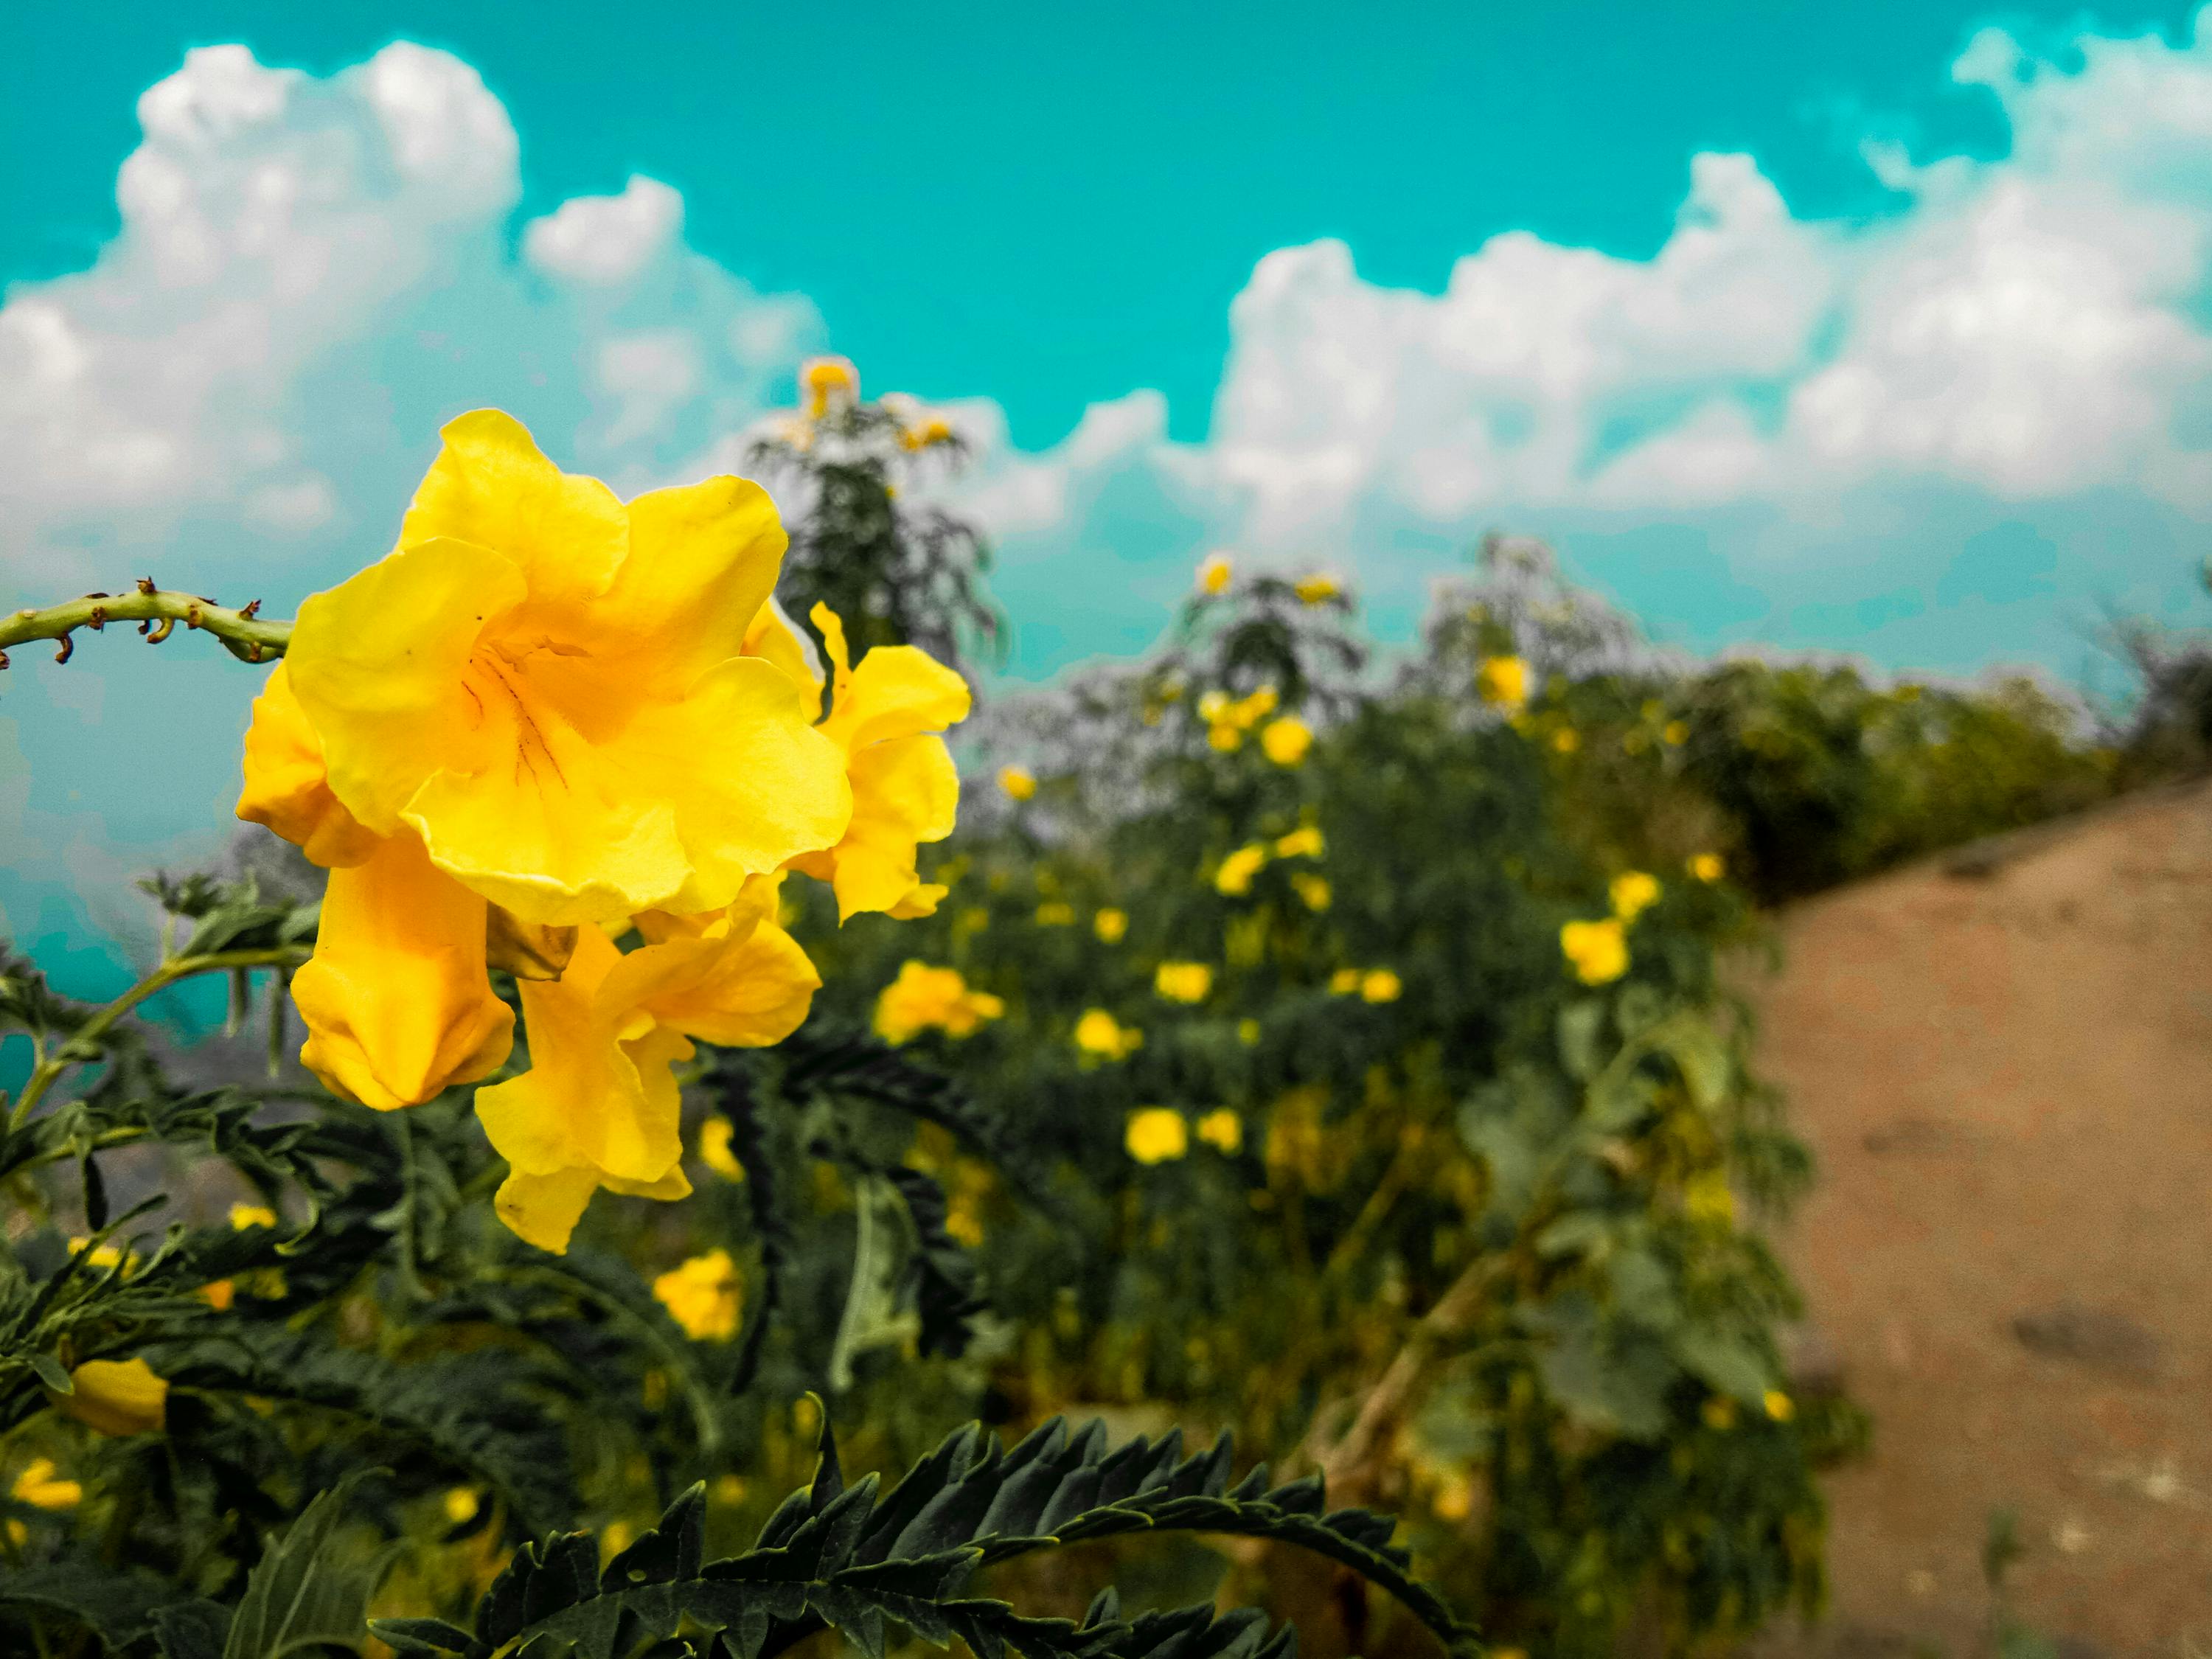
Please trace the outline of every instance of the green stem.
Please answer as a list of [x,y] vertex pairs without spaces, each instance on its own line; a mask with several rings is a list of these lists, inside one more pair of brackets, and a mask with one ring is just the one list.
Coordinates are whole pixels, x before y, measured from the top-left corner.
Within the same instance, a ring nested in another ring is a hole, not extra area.
[[37,640],[54,640],[62,645],[55,660],[67,662],[74,649],[73,631],[81,627],[100,632],[110,622],[138,622],[149,643],[161,643],[178,623],[216,635],[233,655],[250,663],[269,662],[284,654],[295,625],[289,620],[258,618],[258,599],[234,610],[188,592],[156,588],[149,579],[141,579],[133,591],[121,594],[94,593],[41,608],[23,609],[0,619],[0,670],[9,666],[5,647]]
[[125,994],[100,1011],[37,1063],[9,1116],[9,1127],[11,1131],[27,1121],[32,1109],[64,1070],[71,1065],[97,1057],[99,1042],[120,1018],[150,996],[185,978],[199,973],[265,967],[296,967],[307,960],[311,949],[304,945],[258,948],[170,957]]

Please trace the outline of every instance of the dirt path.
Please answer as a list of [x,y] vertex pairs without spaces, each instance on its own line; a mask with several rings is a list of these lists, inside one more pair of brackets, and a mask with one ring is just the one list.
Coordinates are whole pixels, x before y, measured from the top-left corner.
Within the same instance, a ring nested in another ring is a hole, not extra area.
[[1789,1250],[1809,1300],[1814,1345],[1841,1357],[1848,1386],[1877,1420],[1873,1461],[1833,1477],[1832,1614],[1788,1651],[1857,1656],[1983,1652],[1988,1607],[1978,1559],[1991,1510],[2016,1509],[2028,1552],[2014,1575],[2017,1608],[2070,1656],[2212,1656],[2212,785],[2137,799],[2095,817],[1836,894],[1796,910],[1784,922],[1786,967],[1762,994],[1762,1056],[1820,1160],[1820,1181],[1790,1229]]

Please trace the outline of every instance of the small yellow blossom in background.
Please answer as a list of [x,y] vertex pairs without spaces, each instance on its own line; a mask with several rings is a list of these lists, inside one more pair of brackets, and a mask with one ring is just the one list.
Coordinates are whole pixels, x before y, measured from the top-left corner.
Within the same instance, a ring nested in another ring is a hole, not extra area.
[[1693,855],[1686,861],[1686,868],[1694,879],[1710,884],[1720,881],[1725,874],[1726,867],[1724,859],[1717,853],[1706,852]]
[[1778,1423],[1787,1423],[1795,1416],[1795,1405],[1790,1395],[1777,1389],[1768,1389],[1763,1394],[1762,1403],[1766,1414],[1770,1419]]
[[1011,764],[1001,768],[997,776],[998,786],[1007,797],[1016,801],[1027,801],[1034,797],[1037,789],[1037,780],[1032,772],[1025,767]]
[[1613,915],[1625,924],[1631,922],[1661,898],[1662,889],[1657,879],[1647,872],[1630,870],[1615,876],[1609,884],[1609,896]]
[[742,1306],[743,1278],[728,1250],[719,1248],[690,1259],[653,1279],[653,1295],[693,1340],[728,1340],[738,1332]]
[[1240,1042],[1246,1046],[1256,1046],[1261,1036],[1261,1025],[1258,1019],[1247,1017],[1237,1021],[1237,1034]]
[[1145,1108],[1129,1115],[1125,1133],[1125,1146],[1129,1155],[1138,1162],[1150,1165],[1183,1158],[1188,1150],[1188,1130],[1182,1114],[1169,1108]]
[[1261,732],[1261,748],[1269,760],[1279,766],[1290,767],[1302,763],[1315,739],[1311,728],[1296,716],[1285,716],[1270,722]]
[[1630,959],[1623,924],[1616,918],[1594,921],[1580,921],[1568,922],[1561,928],[1560,941],[1563,952],[1582,983],[1594,986],[1606,984],[1620,978],[1626,971]]
[[1553,733],[1550,741],[1553,750],[1559,754],[1572,754],[1579,749],[1581,742],[1580,734],[1573,727],[1562,727]]
[[235,1285],[232,1279],[228,1278],[210,1282],[200,1288],[197,1294],[205,1302],[217,1311],[227,1311],[234,1305],[235,1296]]
[[1155,977],[1155,989],[1159,996],[1170,1000],[1188,1004],[1201,1002],[1212,990],[1214,971],[1210,965],[1201,963],[1170,961],[1158,963]]
[[1316,605],[1335,597],[1342,591],[1340,581],[1328,573],[1316,572],[1301,578],[1294,585],[1294,591],[1300,600],[1310,605]]
[[1662,731],[1662,741],[1668,746],[1680,746],[1687,740],[1688,728],[1686,723],[1679,720],[1667,721]]
[[1735,1401],[1727,1396],[1714,1396],[1705,1401],[1701,1407],[1701,1418],[1708,1427],[1717,1431],[1724,1431],[1733,1427],[1736,1419]]
[[1217,551],[1204,559],[1197,568],[1196,585],[1200,592],[1208,595],[1219,595],[1228,588],[1233,578],[1233,562],[1227,554]]
[[1218,752],[1232,753],[1241,749],[1244,739],[1243,732],[1238,727],[1226,722],[1216,722],[1208,728],[1207,738],[1209,744]]
[[88,1265],[101,1272],[122,1267],[127,1272],[133,1264],[118,1247],[109,1244],[91,1248],[89,1237],[76,1235],[68,1240],[70,1255],[84,1256]]
[[1527,707],[1530,688],[1530,670],[1526,660],[1516,655],[1485,659],[1477,674],[1477,693],[1485,702],[1516,713]]
[[1241,1148],[1243,1136],[1243,1122],[1237,1113],[1229,1109],[1222,1107],[1206,1114],[1199,1120],[1196,1126],[1197,1139],[1226,1154],[1234,1154]]
[[1402,982],[1399,975],[1389,969],[1377,969],[1367,972],[1360,978],[1358,988],[1362,1000],[1372,1005],[1395,1001],[1402,994]]
[[1144,1038],[1140,1029],[1122,1026],[1107,1010],[1094,1008],[1086,1011],[1079,1019],[1073,1033],[1074,1044],[1081,1052],[1111,1060],[1120,1060],[1141,1048]]
[[55,1510],[75,1507],[82,1501],[82,1484],[73,1480],[58,1479],[56,1465],[48,1458],[38,1457],[29,1462],[14,1481],[10,1493],[15,1500],[42,1510]]
[[1685,1215],[1693,1221],[1719,1224],[1733,1223],[1736,1213],[1735,1200],[1724,1175],[1717,1170],[1708,1170],[1696,1175],[1685,1183],[1683,1196]]
[[1312,873],[1301,872],[1292,874],[1290,878],[1291,885],[1308,908],[1316,912],[1327,911],[1332,901],[1333,890],[1328,879]]
[[804,411],[811,418],[820,419],[835,406],[846,406],[857,400],[860,383],[856,367],[847,358],[831,354],[807,359],[800,366],[798,377]]
[[732,1150],[732,1127],[729,1120],[718,1115],[707,1119],[701,1127],[698,1143],[699,1156],[710,1170],[733,1182],[741,1182],[746,1177],[744,1166]]
[[1035,920],[1039,926],[1055,927],[1073,926],[1075,921],[1075,912],[1073,905],[1064,902],[1050,901],[1038,905],[1035,914]]
[[[1466,1520],[1473,1511],[1474,1493],[1474,1483],[1467,1473],[1455,1471],[1443,1479],[1431,1501],[1431,1510],[1437,1519],[1455,1522]],[[1492,1650],[1494,1659],[1499,1650]]]
[[1356,994],[1359,989],[1364,975],[1359,969],[1348,967],[1338,969],[1333,975],[1328,985],[1332,994],[1346,995]]
[[743,1478],[733,1474],[725,1474],[717,1477],[709,1488],[710,1496],[715,1503],[726,1506],[734,1506],[743,1502],[747,1490],[746,1483]]
[[1001,998],[970,989],[957,969],[933,967],[911,958],[902,965],[898,977],[879,994],[873,1024],[878,1034],[894,1044],[907,1042],[925,1029],[941,1029],[955,1039],[970,1035],[986,1020],[1000,1018],[1006,1007]]
[[910,451],[917,452],[951,442],[956,435],[951,423],[941,416],[931,415],[915,423],[902,425],[900,435],[901,446]]
[[74,1390],[64,1396],[48,1389],[48,1398],[56,1409],[106,1436],[121,1437],[163,1430],[166,1425],[167,1381],[156,1375],[142,1358],[124,1361],[94,1360],[76,1366],[70,1374]]
[[1317,826],[1308,825],[1282,836],[1275,842],[1273,850],[1277,856],[1286,858],[1297,856],[1322,857],[1326,848],[1322,833]]
[[1261,843],[1252,843],[1231,853],[1215,872],[1214,883],[1217,890],[1224,896],[1241,896],[1249,893],[1254,878],[1268,860],[1268,849]]
[[446,1492],[442,1502],[443,1510],[449,1524],[459,1525],[473,1520],[480,1511],[481,1501],[477,1492],[466,1486],[455,1486]]
[[1126,911],[1117,908],[1108,907],[1099,909],[1093,917],[1093,929],[1097,938],[1102,942],[1109,945],[1117,944],[1126,934],[1129,921]]
[[229,1224],[234,1231],[243,1231],[255,1227],[274,1229],[278,1225],[278,1218],[274,1210],[266,1206],[234,1202],[229,1208],[228,1216]]

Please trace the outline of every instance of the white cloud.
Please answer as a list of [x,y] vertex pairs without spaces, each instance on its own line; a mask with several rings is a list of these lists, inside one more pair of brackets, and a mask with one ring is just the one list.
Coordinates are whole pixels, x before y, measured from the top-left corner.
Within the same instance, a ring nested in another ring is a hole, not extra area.
[[669,185],[634,174],[621,196],[576,198],[527,227],[523,243],[526,256],[540,269],[583,283],[611,286],[628,280],[671,243],[681,228],[683,214],[681,196]]

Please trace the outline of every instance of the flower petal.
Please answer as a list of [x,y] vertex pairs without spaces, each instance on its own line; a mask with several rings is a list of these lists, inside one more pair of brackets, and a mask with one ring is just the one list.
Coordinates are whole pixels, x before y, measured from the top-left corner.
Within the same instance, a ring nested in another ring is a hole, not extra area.
[[773,591],[787,540],[774,505],[758,484],[726,476],[640,495],[629,504],[629,551],[611,586],[591,609],[589,622],[601,655],[621,662],[623,672],[651,696],[678,697],[704,672],[734,654]]
[[641,1009],[660,1024],[706,1042],[729,1046],[767,1046],[785,1039],[803,1023],[822,980],[800,945],[772,921],[724,938],[676,938],[631,951],[609,975],[607,1000]]
[[405,833],[386,839],[364,864],[331,871],[314,955],[295,975],[292,995],[311,1033],[300,1057],[333,1091],[380,1110],[427,1102],[451,1084],[473,1082],[502,1064],[512,1046],[513,1013],[489,988],[485,960],[486,902],[433,867],[416,838]]
[[772,596],[762,605],[745,631],[741,654],[760,657],[774,664],[797,684],[815,693],[817,708],[823,678],[821,664],[813,646]]
[[855,755],[865,748],[890,739],[944,731],[965,718],[972,702],[969,687],[957,672],[913,646],[893,646],[872,648],[851,674],[823,730]]
[[486,623],[514,609],[525,598],[524,574],[513,562],[481,546],[443,539],[404,548],[302,604],[287,659],[289,682],[322,745],[331,790],[362,823],[380,835],[398,828],[401,811],[426,779],[442,766],[484,764],[481,712],[462,672]]
[[525,1241],[555,1254],[565,1254],[573,1232],[599,1184],[592,1170],[569,1167],[548,1175],[532,1175],[518,1170],[512,1171],[495,1194],[495,1212],[504,1224]]
[[842,921],[862,912],[895,912],[923,886],[915,864],[918,842],[939,841],[952,832],[957,805],[959,779],[945,744],[935,736],[890,738],[854,754],[849,774],[854,797],[854,812],[846,836],[830,856]]
[[320,742],[291,690],[284,663],[278,662],[256,700],[244,747],[244,787],[235,811],[240,819],[261,823],[299,847],[311,861],[325,868],[360,864],[373,853],[380,839],[350,814],[330,790]]

